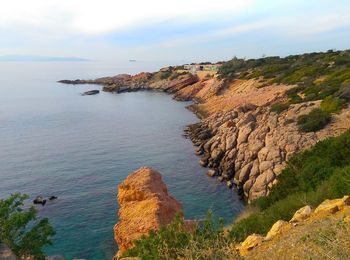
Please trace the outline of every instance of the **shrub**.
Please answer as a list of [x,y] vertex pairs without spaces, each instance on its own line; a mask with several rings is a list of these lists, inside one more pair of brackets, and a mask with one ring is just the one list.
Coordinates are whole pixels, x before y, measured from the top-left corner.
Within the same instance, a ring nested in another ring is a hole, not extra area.
[[299,116],[297,122],[299,126],[299,130],[303,132],[308,132],[317,131],[323,128],[330,122],[331,118],[330,114],[317,108],[313,110],[308,114],[306,115]]
[[174,80],[178,78],[180,75],[179,73],[175,72],[176,73],[172,73],[170,77],[169,75],[169,79],[171,80]]
[[204,79],[207,80],[208,80],[214,77],[214,75],[212,74],[208,74],[210,73],[206,74]]
[[[151,231],[148,236],[144,236],[139,240],[135,242],[135,246],[125,252],[124,257],[129,256],[137,256],[143,259],[174,259],[183,258],[187,259],[189,258],[188,254],[196,254],[196,251],[211,251],[211,253],[215,255],[219,253],[220,247],[229,242],[223,232],[223,221],[219,219],[218,228],[215,227],[210,211],[209,211],[206,220],[199,224],[194,228],[193,232],[188,231],[182,218],[178,214],[172,223],[166,227],[162,227],[159,231]],[[213,246],[214,244],[221,245],[215,253]]]
[[168,79],[172,74],[172,73],[169,69],[168,71],[160,72],[160,79],[163,80]]
[[33,206],[26,210],[23,209],[24,201],[29,197],[18,193],[11,196],[7,199],[0,199],[0,241],[9,247],[20,259],[32,256],[36,259],[45,259],[42,248],[47,245],[51,245],[51,238],[55,233],[53,229],[46,218],[39,221],[37,218],[37,212]]
[[230,233],[230,237],[236,240],[241,241],[245,239],[249,234],[256,233],[264,235],[268,232],[273,224],[278,220],[282,220],[289,221],[298,209],[306,205],[316,206],[326,199],[334,199],[350,194],[350,166],[344,168],[340,168],[332,171],[332,175],[329,180],[322,182],[315,191],[293,193],[282,199],[274,203],[265,209],[257,213],[255,213],[233,225]]
[[321,103],[321,109],[326,112],[331,113],[340,111],[345,106],[346,102],[345,100],[331,96],[326,97]]
[[279,114],[285,110],[289,108],[289,104],[287,103],[276,103],[271,106],[271,111],[273,112],[277,112],[275,113]]
[[350,80],[346,80],[348,81],[343,82],[338,92],[337,91],[337,96],[340,98],[344,99],[348,101],[350,101]]

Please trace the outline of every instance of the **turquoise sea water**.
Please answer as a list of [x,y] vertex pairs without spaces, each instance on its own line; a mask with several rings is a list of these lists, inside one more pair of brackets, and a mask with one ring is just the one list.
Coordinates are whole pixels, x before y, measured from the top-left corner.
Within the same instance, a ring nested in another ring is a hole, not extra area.
[[209,207],[213,210],[215,216],[222,216],[228,222],[244,208],[234,191],[230,191],[223,185],[205,175],[206,170],[200,167],[191,142],[182,136],[184,127],[199,120],[184,108],[189,102],[175,102],[167,93],[145,92],[118,94],[103,93],[93,96],[81,96],[80,92],[101,87],[89,85],[80,86],[62,85],[55,82],[60,79],[93,78],[121,73],[134,73],[145,70],[150,71],[158,69],[164,64],[144,63],[109,64],[98,62],[79,62],[63,63],[41,62],[2,62],[0,66],[0,197],[3,198],[15,192],[27,193],[32,199],[39,195],[48,196],[53,195],[58,196],[58,200],[48,203],[43,207],[37,207],[41,216],[49,218],[57,233],[53,240],[54,244],[45,250],[49,255],[62,254],[69,259],[75,258],[96,259],[111,259],[117,249],[113,237],[113,225],[118,221],[117,214],[118,206],[116,200],[117,185],[131,172],[142,166],[150,166],[161,172],[171,194],[181,201],[187,218],[204,218]]

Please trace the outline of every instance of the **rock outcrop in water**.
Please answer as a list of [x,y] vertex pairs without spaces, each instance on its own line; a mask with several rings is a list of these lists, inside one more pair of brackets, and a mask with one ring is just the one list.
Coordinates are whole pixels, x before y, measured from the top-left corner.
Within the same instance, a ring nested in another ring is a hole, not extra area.
[[181,204],[168,193],[166,185],[163,181],[160,173],[148,167],[142,167],[128,176],[118,187],[118,193],[117,197],[120,207],[118,215],[119,215],[119,221],[114,228],[115,239],[119,247],[118,256],[121,256],[124,251],[133,246],[133,242],[138,239],[143,235],[147,235],[150,230],[155,230],[170,223],[174,218],[177,213],[181,211]]
[[75,84],[96,84],[103,85],[103,91],[110,92],[118,92],[116,93],[129,92],[143,90],[158,90],[170,93],[174,93],[184,88],[197,82],[198,78],[191,74],[187,74],[181,75],[173,79],[152,79],[152,74],[150,73],[143,72],[132,76],[127,74],[122,74],[112,77],[106,77],[100,78],[93,80],[63,80],[59,81],[60,83],[77,85]]

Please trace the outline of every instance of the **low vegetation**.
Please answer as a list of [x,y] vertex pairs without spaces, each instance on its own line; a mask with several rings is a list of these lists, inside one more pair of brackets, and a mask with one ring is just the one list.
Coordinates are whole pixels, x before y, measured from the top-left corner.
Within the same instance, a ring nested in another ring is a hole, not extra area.
[[287,109],[288,109],[289,105],[288,103],[276,103],[271,106],[271,111],[273,112],[277,112],[275,113],[279,114]]
[[26,259],[28,257],[34,257],[34,259],[45,259],[43,251],[43,247],[52,244],[51,239],[55,233],[47,218],[41,219],[37,219],[37,211],[33,206],[26,209],[24,207],[24,202],[29,196],[17,193],[6,199],[0,199],[0,243],[2,243],[9,247],[15,254],[22,259]]
[[[312,53],[297,55],[293,55],[282,58],[277,56],[275,57],[265,57],[258,59],[240,59],[236,57],[229,61],[225,62],[218,72],[220,78],[229,81],[236,79],[250,79],[255,78],[264,81],[263,86],[274,84],[282,84],[295,85],[295,87],[287,91],[288,101],[284,103],[279,103],[272,106],[272,111],[279,113],[287,109],[289,105],[308,101],[323,100],[321,108],[324,112],[331,113],[337,112],[344,108],[350,99],[350,50],[342,51],[337,51],[329,50],[328,52]],[[318,114],[326,120],[326,114]],[[315,111],[310,118],[315,116]],[[318,126],[324,125],[320,122]]]
[[306,115],[299,116],[297,121],[299,128],[300,131],[304,132],[308,132],[317,131],[323,128],[330,122],[331,118],[330,114],[320,109],[317,108],[313,110],[308,114]]
[[331,96],[327,96],[321,103],[321,109],[326,112],[329,113],[339,112],[340,110],[344,108],[346,104],[346,100],[336,97]]
[[153,74],[153,79],[156,80],[174,80],[181,76],[182,75],[184,75],[189,74],[185,71],[180,71],[183,70],[183,66],[179,66],[173,67],[171,66],[166,69],[162,70],[161,70]]
[[223,223],[220,219],[218,223],[214,223],[210,211],[209,211],[206,220],[194,227],[192,231],[189,231],[182,218],[178,215],[173,222],[167,227],[162,227],[158,232],[151,231],[149,236],[145,236],[136,242],[134,247],[125,252],[124,256],[136,256],[141,257],[143,260],[152,259],[232,259],[238,256],[232,240],[225,236],[223,229]]

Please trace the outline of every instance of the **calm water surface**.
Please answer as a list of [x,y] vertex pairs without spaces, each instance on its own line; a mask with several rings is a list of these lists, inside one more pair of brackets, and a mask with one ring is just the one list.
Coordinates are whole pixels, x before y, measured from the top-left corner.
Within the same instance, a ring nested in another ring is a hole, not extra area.
[[41,216],[49,218],[57,233],[53,241],[53,245],[45,250],[49,254],[63,254],[69,259],[75,258],[96,259],[111,259],[117,249],[113,239],[113,226],[118,220],[116,213],[118,209],[116,201],[117,185],[131,172],[142,166],[150,166],[161,172],[170,192],[183,203],[186,218],[204,218],[210,207],[216,216],[222,216],[228,222],[242,210],[243,206],[235,193],[213,179],[206,177],[204,169],[200,167],[191,142],[181,136],[186,125],[197,121],[196,117],[184,107],[190,103],[173,101],[169,95],[161,93],[145,92],[119,94],[103,93],[93,96],[81,96],[80,92],[101,87],[97,86],[73,86],[56,83],[58,79],[92,78],[123,73],[134,73],[145,70],[150,71],[159,69],[161,64],[142,63],[122,64],[107,64],[99,62],[76,62],[68,63],[32,62],[16,63],[6,62],[0,64],[0,195],[1,199],[15,192],[27,193],[32,199],[39,195],[47,196],[54,195],[60,197],[56,201],[47,203],[44,207],[38,207]]

